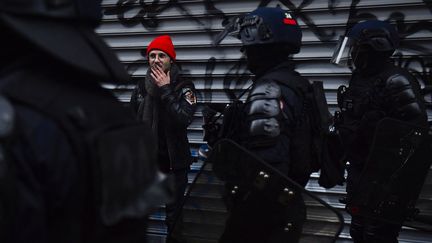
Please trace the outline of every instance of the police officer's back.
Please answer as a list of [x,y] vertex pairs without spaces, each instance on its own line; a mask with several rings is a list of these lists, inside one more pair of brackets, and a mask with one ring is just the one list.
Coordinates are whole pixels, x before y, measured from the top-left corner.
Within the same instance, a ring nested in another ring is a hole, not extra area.
[[128,77],[120,63],[93,30],[99,23],[101,16],[100,1],[50,1],[34,0],[18,1],[0,0],[0,28],[7,41],[1,45],[0,89],[10,109],[1,109],[2,116],[14,119],[2,119],[2,128],[8,121],[11,128],[7,132],[3,131],[0,183],[0,235],[2,242],[145,242],[146,215],[152,202],[146,200],[147,190],[156,177],[155,168],[151,162],[155,159],[151,145],[151,136],[145,139],[147,126],[135,123],[135,119],[108,90],[103,89],[98,82],[126,81]]
[[[427,116],[417,80],[405,69],[394,66],[389,59],[399,44],[399,37],[395,28],[386,22],[375,20],[370,20],[355,25],[341,41],[339,47],[335,53],[332,61],[337,64],[347,61],[354,70],[348,88],[343,86],[339,88],[338,97],[338,103],[341,110],[341,115],[338,120],[337,126],[345,148],[347,160],[349,162],[347,183],[348,203],[348,209],[350,205],[350,201],[353,195],[366,186],[358,184],[368,159],[375,132],[378,123],[385,118],[390,118],[406,122],[416,126],[423,127],[427,125]],[[397,237],[401,226],[401,222],[393,224],[385,223],[379,219],[368,219],[356,214],[356,210],[349,210],[352,215],[351,234],[355,242],[397,242]],[[393,212],[396,214],[404,212]]]

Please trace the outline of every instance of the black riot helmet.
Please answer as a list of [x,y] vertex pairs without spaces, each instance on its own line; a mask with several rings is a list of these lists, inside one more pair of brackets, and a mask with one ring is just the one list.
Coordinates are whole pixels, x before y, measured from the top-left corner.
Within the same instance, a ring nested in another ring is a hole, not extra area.
[[297,53],[300,51],[302,35],[301,29],[298,24],[289,11],[281,9],[280,7],[260,7],[255,10],[243,16],[232,19],[225,27],[224,31],[219,34],[215,39],[214,44],[219,44],[227,35],[231,35],[241,40],[243,46],[242,50],[246,52],[248,68],[251,72],[257,75],[287,60],[289,55]]
[[302,34],[301,30],[297,22],[288,11],[284,10],[279,7],[274,8],[264,7],[260,7],[248,14],[244,17],[240,26],[239,37],[242,42],[244,51],[247,57],[247,65],[249,70],[253,73],[258,76],[264,73],[268,70],[288,60],[290,54],[298,53],[300,50]]
[[225,29],[215,38],[214,44],[217,45],[228,35],[233,36],[241,40],[244,47],[259,45],[271,45],[273,44],[286,46],[290,54],[294,54],[300,51],[302,35],[301,29],[295,19],[289,11],[281,9],[280,7],[260,7],[255,10],[245,15],[233,19],[225,25]]
[[0,0],[0,23],[18,34],[23,38],[30,42],[39,50],[46,54],[75,68],[92,74],[100,78],[105,81],[123,81],[129,78],[123,66],[105,43],[94,31],[101,21],[102,15],[101,0]]
[[331,62],[338,65],[349,65],[354,64],[358,69],[366,66],[371,66],[387,60],[394,52],[399,45],[399,38],[397,30],[393,26],[386,22],[378,20],[369,20],[357,24],[348,32],[346,36],[341,36],[337,47],[333,55]]
[[239,37],[245,47],[254,45],[258,45],[281,44],[287,46],[289,54],[298,53],[300,50],[302,35],[301,29],[296,21],[289,12],[278,7],[273,8],[267,7],[260,7],[245,16],[240,25]]

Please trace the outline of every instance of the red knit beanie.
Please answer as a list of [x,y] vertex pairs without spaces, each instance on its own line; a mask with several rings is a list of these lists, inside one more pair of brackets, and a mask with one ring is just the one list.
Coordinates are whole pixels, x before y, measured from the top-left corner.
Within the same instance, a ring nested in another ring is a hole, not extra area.
[[171,39],[170,36],[166,35],[162,35],[164,36],[159,36],[157,37],[148,45],[146,53],[148,57],[148,55],[151,51],[156,49],[165,52],[174,62],[176,58],[176,53]]

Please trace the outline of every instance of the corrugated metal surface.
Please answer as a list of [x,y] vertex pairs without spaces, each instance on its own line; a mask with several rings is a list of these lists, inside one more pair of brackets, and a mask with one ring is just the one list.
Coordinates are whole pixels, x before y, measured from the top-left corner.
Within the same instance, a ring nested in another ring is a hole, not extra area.
[[[167,34],[172,36],[176,48],[178,61],[187,77],[193,81],[199,92],[199,102],[228,103],[234,93],[238,93],[249,85],[249,74],[246,69],[244,59],[239,51],[241,42],[233,38],[226,38],[218,48],[211,45],[212,41],[216,34],[222,30],[221,20],[254,10],[257,6],[274,6],[278,4],[283,8],[292,10],[297,16],[303,31],[303,46],[301,52],[294,57],[298,64],[298,71],[311,80],[323,80],[331,110],[336,110],[336,90],[339,85],[347,84],[351,70],[332,66],[329,62],[337,38],[345,32],[346,26],[365,18],[375,17],[382,20],[390,19],[395,22],[403,39],[395,58],[399,65],[409,67],[424,83],[431,84],[432,50],[432,2],[428,0],[350,0],[259,1],[221,0],[217,1],[179,0],[104,0],[104,20],[98,32],[115,51],[133,77],[130,83],[117,86],[108,86],[118,95],[119,99],[125,102],[129,100],[131,90],[138,79],[145,76],[147,66],[144,56],[146,46],[156,35]],[[315,173],[307,187],[343,212],[343,207],[337,199],[345,193],[343,187],[326,190],[318,186]],[[202,142],[201,113],[199,108],[189,129],[189,140],[194,154]],[[163,210],[151,216],[150,232],[152,241],[160,242],[165,231],[163,224]],[[431,242],[432,236],[404,227],[400,237],[400,242]],[[211,198],[199,197],[195,199],[204,207],[213,207]],[[349,241],[348,229],[346,226],[341,237],[341,242]],[[350,221],[348,215],[344,214],[348,226]],[[432,200],[430,192],[425,200]],[[194,172],[189,176],[192,179]]]

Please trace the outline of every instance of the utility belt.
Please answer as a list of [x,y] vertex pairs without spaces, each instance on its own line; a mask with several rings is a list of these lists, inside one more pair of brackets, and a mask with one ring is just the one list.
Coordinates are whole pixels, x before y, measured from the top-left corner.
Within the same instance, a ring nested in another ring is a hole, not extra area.
[[361,118],[368,110],[370,103],[370,99],[366,95],[359,97],[354,97],[349,93],[351,93],[347,87],[343,85],[338,88],[337,93],[337,100],[338,106],[341,112],[336,119],[339,119],[339,123],[345,114],[346,114],[354,118],[356,118],[361,119]]

